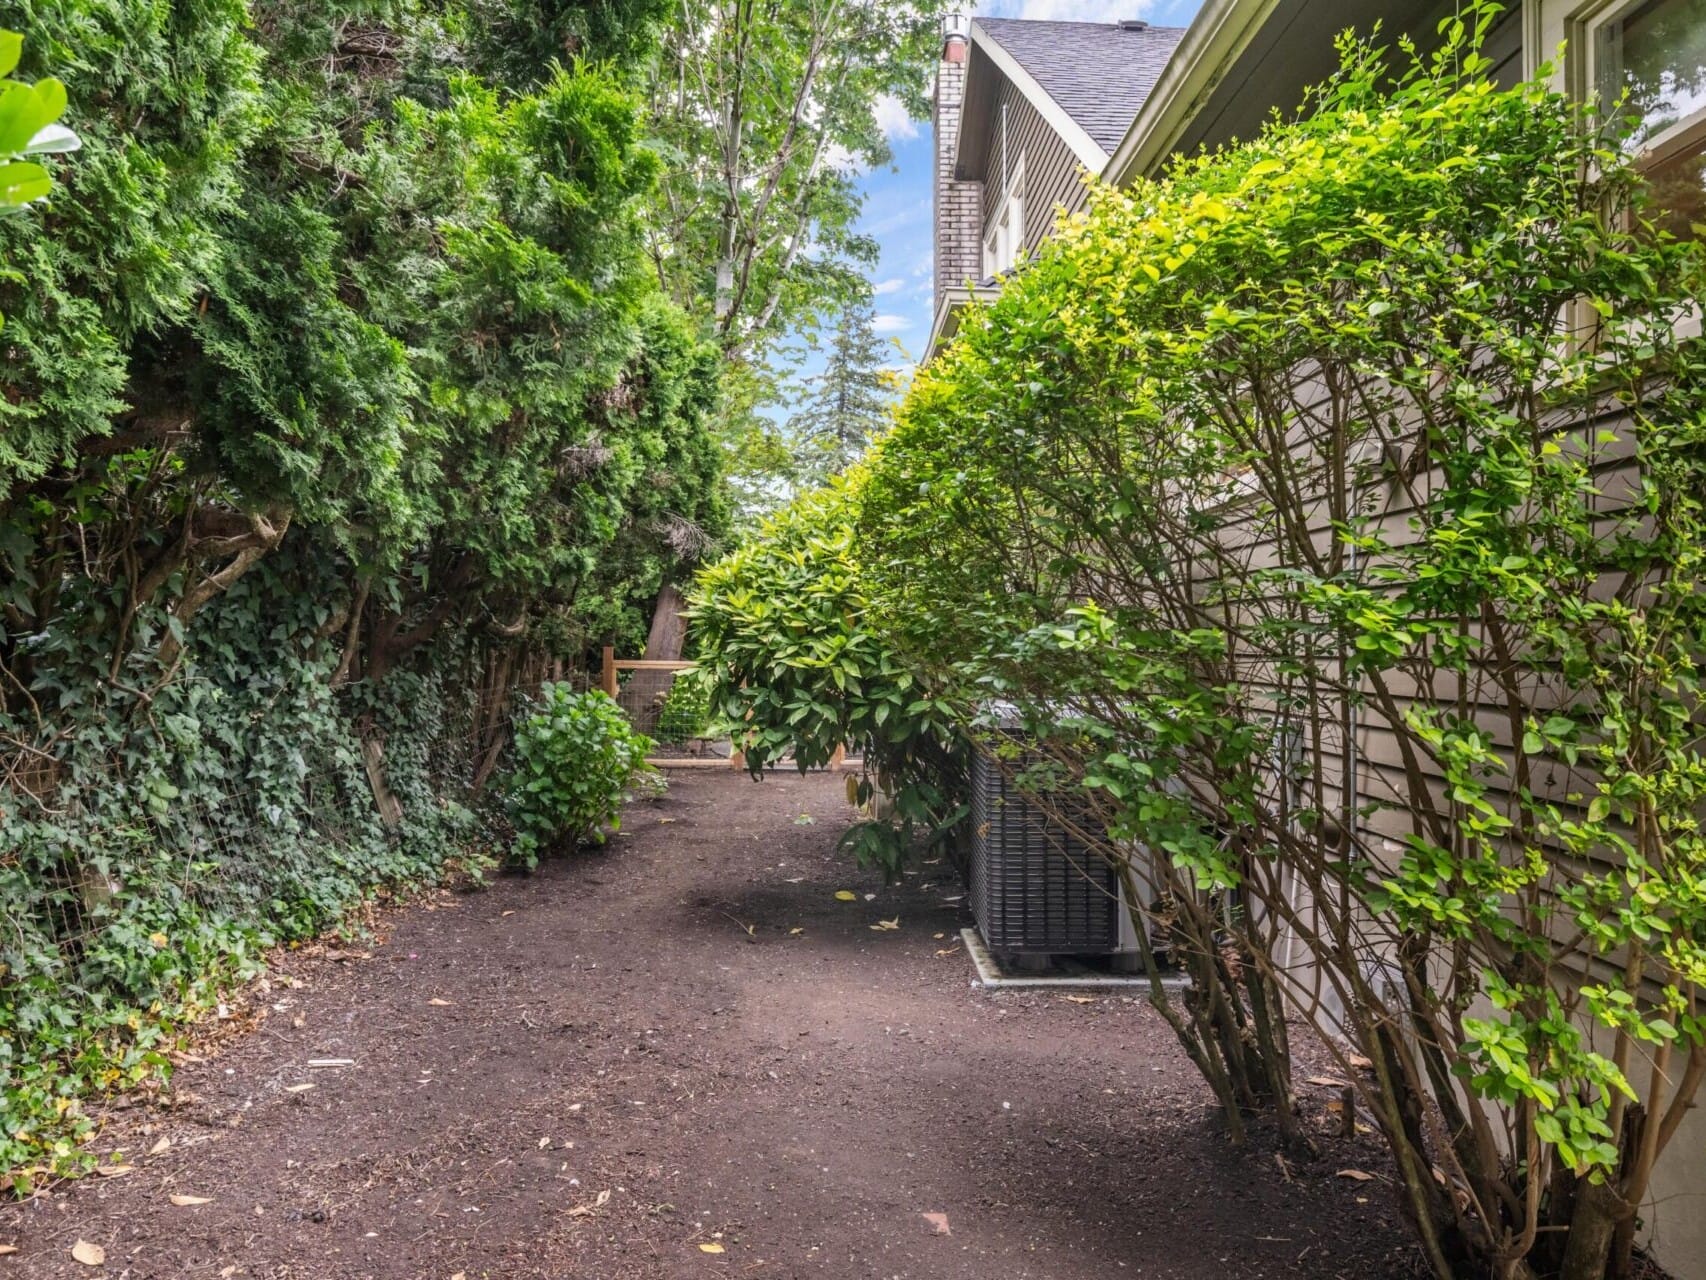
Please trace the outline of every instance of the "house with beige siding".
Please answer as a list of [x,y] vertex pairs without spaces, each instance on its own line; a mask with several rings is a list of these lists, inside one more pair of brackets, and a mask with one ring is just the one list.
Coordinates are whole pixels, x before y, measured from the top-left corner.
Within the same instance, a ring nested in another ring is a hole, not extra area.
[[[936,300],[930,353],[952,338],[964,308],[995,291],[1055,229],[1059,215],[1081,209],[1094,182],[1120,187],[1164,172],[1169,163],[1253,136],[1273,113],[1292,114],[1337,64],[1333,36],[1347,28],[1412,38],[1425,53],[1456,5],[1408,0],[1208,0],[1188,30],[1131,23],[1101,24],[990,20],[950,21],[945,30],[936,106]],[[1658,218],[1684,237],[1706,225],[1706,0],[1512,0],[1492,30],[1485,51],[1494,80],[1509,85],[1545,70],[1557,87],[1585,104],[1626,99],[1637,124],[1628,142],[1651,177]],[[1641,1220],[1654,1254],[1680,1280],[1706,1280],[1706,1121],[1694,1112],[1661,1163]],[[1342,765],[1333,781],[1349,812],[1362,812],[1358,799],[1396,793],[1392,742],[1374,720],[1350,722]],[[1402,836],[1403,814],[1371,804],[1355,838],[1371,850]],[[1375,515],[1399,525],[1406,519],[1401,494],[1374,494]],[[1627,480],[1608,456],[1602,491],[1621,492]]]

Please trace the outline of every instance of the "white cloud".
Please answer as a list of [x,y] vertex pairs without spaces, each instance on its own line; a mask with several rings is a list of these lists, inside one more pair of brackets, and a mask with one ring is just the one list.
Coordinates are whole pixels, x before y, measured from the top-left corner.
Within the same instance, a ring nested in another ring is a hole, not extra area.
[[866,167],[863,161],[854,156],[852,152],[839,143],[832,143],[824,152],[824,163],[827,167],[852,176],[857,176],[865,172]]
[[893,314],[878,314],[873,321],[873,331],[878,334],[896,334],[904,332],[913,327],[912,321],[907,317]]
[[898,292],[904,287],[905,281],[897,277],[873,283],[872,289],[873,295],[879,297]]
[[882,94],[875,99],[873,110],[876,124],[885,136],[892,141],[916,139],[919,135],[918,122],[912,119],[903,101],[894,95]]

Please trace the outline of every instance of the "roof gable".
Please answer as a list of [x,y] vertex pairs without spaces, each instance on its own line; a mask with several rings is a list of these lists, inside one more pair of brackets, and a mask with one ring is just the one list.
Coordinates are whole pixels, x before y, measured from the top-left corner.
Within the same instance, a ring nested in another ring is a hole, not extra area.
[[1115,152],[1185,32],[1182,28],[1152,27],[1128,29],[1119,24],[980,18],[975,22],[1105,155]]

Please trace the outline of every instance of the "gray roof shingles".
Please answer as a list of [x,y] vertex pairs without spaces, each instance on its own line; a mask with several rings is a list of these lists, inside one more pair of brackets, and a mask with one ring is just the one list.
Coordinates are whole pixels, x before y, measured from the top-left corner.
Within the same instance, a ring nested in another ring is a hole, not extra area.
[[1037,81],[1044,91],[1107,153],[1114,153],[1185,32],[1183,28],[1151,27],[1129,31],[1118,24],[983,18],[977,24]]

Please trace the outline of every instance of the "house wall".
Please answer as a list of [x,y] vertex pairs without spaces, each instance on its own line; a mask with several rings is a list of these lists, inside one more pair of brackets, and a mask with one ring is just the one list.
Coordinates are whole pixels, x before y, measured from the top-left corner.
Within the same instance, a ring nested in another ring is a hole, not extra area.
[[1085,205],[1089,191],[1082,179],[1083,165],[1067,143],[1050,127],[1038,110],[1005,76],[995,97],[990,148],[982,190],[978,226],[980,243],[992,219],[1001,207],[1011,178],[1023,159],[1024,235],[1024,253],[1031,254],[1053,231],[1058,207],[1072,213]]
[[959,138],[965,87],[967,46],[963,38],[947,42],[938,66],[934,110],[934,259],[935,305],[939,310],[945,291],[981,279],[981,233],[982,183],[954,180],[953,159]]

